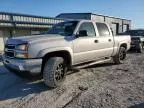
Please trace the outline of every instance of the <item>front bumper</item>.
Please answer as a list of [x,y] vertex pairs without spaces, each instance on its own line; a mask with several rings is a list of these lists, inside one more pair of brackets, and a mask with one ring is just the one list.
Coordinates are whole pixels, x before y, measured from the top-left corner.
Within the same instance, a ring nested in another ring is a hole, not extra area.
[[3,56],[3,63],[6,68],[11,71],[11,70],[14,71],[12,70],[19,72],[29,72],[31,74],[37,74],[41,73],[42,58],[41,60],[41,58],[39,59],[21,59],[11,58]]

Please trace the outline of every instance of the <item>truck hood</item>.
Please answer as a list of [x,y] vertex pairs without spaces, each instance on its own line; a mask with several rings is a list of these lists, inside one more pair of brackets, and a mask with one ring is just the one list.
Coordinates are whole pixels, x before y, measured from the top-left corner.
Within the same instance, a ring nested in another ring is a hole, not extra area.
[[9,44],[17,45],[20,44],[30,43],[34,43],[42,41],[52,41],[62,39],[66,38],[65,37],[60,35],[54,34],[46,34],[42,35],[39,35],[27,36],[15,37],[8,39],[6,43]]

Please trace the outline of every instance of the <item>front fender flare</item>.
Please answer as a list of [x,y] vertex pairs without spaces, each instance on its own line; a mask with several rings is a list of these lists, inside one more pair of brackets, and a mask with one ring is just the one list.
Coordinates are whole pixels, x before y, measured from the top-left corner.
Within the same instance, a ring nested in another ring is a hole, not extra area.
[[69,52],[69,53],[71,57],[71,61],[73,65],[73,52],[71,48],[67,47],[59,47],[57,48],[50,48],[44,49],[40,51],[39,52],[37,55],[38,58],[41,58],[45,56],[46,54],[58,51],[65,51]]

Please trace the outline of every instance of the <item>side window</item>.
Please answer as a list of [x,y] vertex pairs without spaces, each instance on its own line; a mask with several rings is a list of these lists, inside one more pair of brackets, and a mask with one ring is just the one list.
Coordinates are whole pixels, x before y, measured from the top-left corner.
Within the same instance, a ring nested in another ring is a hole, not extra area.
[[87,31],[87,36],[96,36],[95,30],[93,24],[90,22],[85,22],[81,24],[79,28],[79,31],[83,31],[83,30]]
[[96,23],[97,28],[100,36],[109,36],[110,34],[109,30],[106,24],[102,23]]

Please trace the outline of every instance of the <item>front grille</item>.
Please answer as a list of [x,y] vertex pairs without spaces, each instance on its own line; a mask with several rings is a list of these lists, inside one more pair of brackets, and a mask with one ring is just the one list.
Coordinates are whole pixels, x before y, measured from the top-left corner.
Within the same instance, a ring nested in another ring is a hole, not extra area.
[[11,45],[7,45],[6,48],[9,49],[13,49],[11,50],[15,49],[15,46]]
[[9,57],[14,57],[14,52],[5,52],[5,55]]
[[15,45],[5,45],[5,56],[10,57],[14,57],[14,55]]

